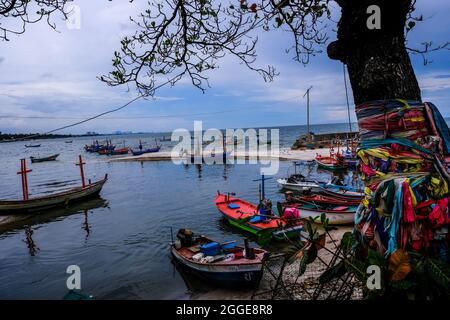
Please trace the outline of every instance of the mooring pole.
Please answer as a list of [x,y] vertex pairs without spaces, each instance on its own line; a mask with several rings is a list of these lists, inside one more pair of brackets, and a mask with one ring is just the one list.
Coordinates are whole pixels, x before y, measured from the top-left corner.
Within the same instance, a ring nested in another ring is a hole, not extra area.
[[31,168],[30,170],[27,170],[26,167],[26,161],[25,159],[21,159],[21,171],[19,172],[17,172],[17,174],[21,174],[22,182],[22,188],[23,196],[23,200],[28,200],[29,198],[28,188],[27,175],[28,172],[32,172]]
[[307,136],[309,141],[308,141],[309,143],[311,139],[310,138],[310,90],[312,89],[312,85],[311,87],[309,87],[303,97],[307,96]]
[[261,184],[261,196],[264,201],[265,197],[265,180],[269,180],[273,178],[265,178],[265,176],[263,173],[261,179],[252,180],[255,181],[259,181],[263,182]]
[[75,164],[78,165],[80,167],[80,171],[82,186],[83,190],[86,186],[85,182],[84,169],[83,164],[84,166],[85,162],[84,163],[81,155],[79,155],[79,163]]

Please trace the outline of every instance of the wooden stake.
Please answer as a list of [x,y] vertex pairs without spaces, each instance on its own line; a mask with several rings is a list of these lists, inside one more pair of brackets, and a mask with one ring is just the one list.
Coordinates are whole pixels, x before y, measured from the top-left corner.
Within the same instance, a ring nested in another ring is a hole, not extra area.
[[85,162],[84,163],[81,155],[79,155],[79,163],[75,165],[81,166],[80,167],[80,171],[82,186],[83,190],[86,186],[85,182],[84,169],[83,164],[84,166]]
[[29,198],[28,188],[27,175],[28,172],[32,172],[31,168],[30,170],[27,170],[26,167],[26,161],[25,159],[21,159],[21,171],[19,172],[17,172],[17,174],[21,174],[22,182],[22,188],[23,196],[23,200],[28,200]]

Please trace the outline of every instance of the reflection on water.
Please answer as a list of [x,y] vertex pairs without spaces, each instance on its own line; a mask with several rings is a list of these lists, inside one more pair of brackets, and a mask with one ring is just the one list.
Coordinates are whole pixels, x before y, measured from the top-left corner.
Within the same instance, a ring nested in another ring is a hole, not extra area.
[[[6,227],[0,227],[0,299],[22,298],[27,299],[59,299],[66,294],[67,266],[75,264],[80,267],[82,274],[82,289],[100,299],[148,299],[169,299],[186,298],[202,289],[187,284],[183,276],[173,268],[169,251],[170,229],[191,228],[194,232],[204,234],[220,242],[235,240],[241,243],[247,235],[225,224],[213,203],[217,190],[235,192],[237,196],[254,203],[258,202],[258,183],[252,181],[260,177],[260,167],[256,165],[200,165],[178,166],[166,161],[146,162],[108,162],[109,157],[83,153],[82,148],[90,139],[75,138],[70,145],[61,140],[40,141],[42,150],[27,150],[19,143],[1,144],[0,161],[0,199],[21,199],[21,179],[15,174],[20,167],[19,159],[27,155],[61,153],[57,161],[32,165],[28,183],[33,196],[59,191],[63,188],[80,185],[79,170],[75,165],[79,153],[85,158],[85,174],[87,179],[99,180],[108,172],[109,178],[102,191],[100,198],[31,216],[17,216],[17,221]],[[275,202],[283,198],[275,180],[294,172],[290,162],[280,162],[280,172],[265,184],[265,194]],[[315,170],[315,166],[305,164],[297,169],[305,175],[309,173],[317,180],[331,180],[332,174]],[[140,136],[125,139],[132,145]]]
[[33,233],[33,231],[31,227],[29,226],[27,226],[25,230],[26,240],[23,240],[26,242],[29,252],[30,256],[34,256],[39,249],[36,245],[32,237]]

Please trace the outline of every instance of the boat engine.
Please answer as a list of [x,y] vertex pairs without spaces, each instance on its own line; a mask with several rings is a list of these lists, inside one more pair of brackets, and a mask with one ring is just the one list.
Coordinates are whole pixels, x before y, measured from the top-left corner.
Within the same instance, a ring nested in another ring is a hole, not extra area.
[[179,229],[178,233],[177,234],[177,238],[180,240],[182,248],[183,247],[188,247],[194,244],[194,235],[191,229]]

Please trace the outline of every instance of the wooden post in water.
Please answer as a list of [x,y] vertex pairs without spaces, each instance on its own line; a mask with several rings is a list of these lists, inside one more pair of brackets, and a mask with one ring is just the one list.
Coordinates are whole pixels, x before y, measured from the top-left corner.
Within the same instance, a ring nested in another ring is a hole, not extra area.
[[21,174],[22,182],[22,188],[23,196],[23,200],[28,200],[29,198],[28,188],[27,175],[28,172],[32,172],[31,168],[30,170],[27,170],[26,167],[26,161],[25,159],[21,159],[21,171],[19,172],[17,172],[17,174]]
[[303,97],[307,96],[307,132],[308,142],[311,142],[310,129],[310,105],[309,107],[310,101],[310,95],[309,95],[311,88],[312,90],[312,85],[311,87],[309,87]]
[[261,179],[252,180],[255,181],[261,181],[261,196],[264,201],[265,198],[265,180],[269,180],[273,178],[265,178],[265,176],[266,175],[262,174]]
[[85,162],[84,163],[81,155],[79,155],[79,163],[75,164],[78,165],[80,167],[80,171],[82,186],[83,190],[86,186],[84,172],[84,167],[82,166],[86,163]]

